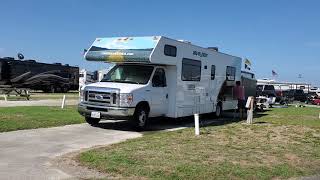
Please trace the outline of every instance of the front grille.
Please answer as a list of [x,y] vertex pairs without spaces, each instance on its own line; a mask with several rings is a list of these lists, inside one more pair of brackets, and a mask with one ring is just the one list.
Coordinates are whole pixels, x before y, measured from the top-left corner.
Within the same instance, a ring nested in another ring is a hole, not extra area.
[[117,99],[116,93],[103,92],[95,91],[86,91],[85,95],[86,95],[85,99],[87,102],[98,103],[100,104],[98,105],[117,105]]

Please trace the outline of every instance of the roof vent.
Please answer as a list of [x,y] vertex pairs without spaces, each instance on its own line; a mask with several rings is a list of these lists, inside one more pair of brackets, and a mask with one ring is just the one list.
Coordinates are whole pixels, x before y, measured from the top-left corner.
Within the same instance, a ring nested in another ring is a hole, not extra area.
[[218,51],[218,47],[208,47],[207,49],[215,51],[219,52]]
[[191,42],[186,40],[178,40],[179,42],[188,43],[186,44],[191,44]]

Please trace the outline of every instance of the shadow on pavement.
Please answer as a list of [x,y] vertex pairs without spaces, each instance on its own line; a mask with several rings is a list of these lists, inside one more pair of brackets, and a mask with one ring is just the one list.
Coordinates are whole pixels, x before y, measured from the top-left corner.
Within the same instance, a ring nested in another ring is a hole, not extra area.
[[[176,119],[163,117],[155,118],[150,118],[149,121],[148,126],[144,132],[148,132],[165,130],[168,131],[189,127],[194,127],[194,119],[193,115],[188,117],[178,118]],[[239,116],[233,112],[225,112],[223,118],[217,118],[212,114],[206,114],[200,115],[200,127],[213,126],[219,126],[227,124],[240,122]],[[116,121],[107,120],[103,120],[96,126],[97,128],[108,129],[126,131],[136,131],[131,122],[126,120]]]

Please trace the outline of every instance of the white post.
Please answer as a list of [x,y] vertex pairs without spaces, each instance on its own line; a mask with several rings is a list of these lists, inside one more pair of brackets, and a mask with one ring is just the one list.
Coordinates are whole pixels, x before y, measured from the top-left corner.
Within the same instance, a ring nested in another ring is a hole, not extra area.
[[319,114],[319,120],[320,118],[320,112]]
[[63,95],[62,106],[61,104],[61,109],[64,109],[66,97],[66,95]]
[[200,135],[199,122],[199,114],[194,114],[195,124],[195,135]]
[[4,94],[4,100],[7,101],[7,96],[8,95]]
[[250,101],[249,99],[250,102],[248,102],[249,104],[247,105],[250,105],[246,107],[248,107],[247,114],[247,122],[248,124],[252,124],[253,122],[253,107],[254,109],[253,105],[254,101],[254,97],[250,97]]

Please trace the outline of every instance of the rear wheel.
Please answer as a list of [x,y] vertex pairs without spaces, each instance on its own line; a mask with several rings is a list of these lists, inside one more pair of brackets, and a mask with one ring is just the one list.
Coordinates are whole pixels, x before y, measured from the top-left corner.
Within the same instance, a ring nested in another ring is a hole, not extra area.
[[93,126],[100,124],[99,123],[100,119],[96,118],[85,117],[86,122]]
[[134,114],[133,121],[134,119],[134,125],[136,129],[140,131],[140,130],[144,130],[147,126],[148,121],[148,117],[149,111],[148,113],[148,108],[144,106],[138,106],[136,109],[135,113]]
[[222,104],[220,103],[218,103],[216,107],[216,109],[215,116],[218,117],[218,118],[222,116]]

